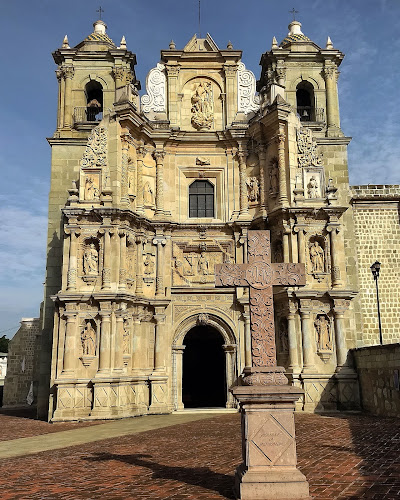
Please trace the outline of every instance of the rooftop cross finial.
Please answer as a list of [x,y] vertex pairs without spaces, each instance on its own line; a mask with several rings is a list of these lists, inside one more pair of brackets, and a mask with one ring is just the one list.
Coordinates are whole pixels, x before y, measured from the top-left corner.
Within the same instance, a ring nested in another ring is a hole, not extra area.
[[101,21],[102,13],[106,12],[103,10],[105,9],[102,9],[101,5],[98,10],[95,11],[98,12],[99,12],[99,18]]
[[289,12],[289,13],[293,14],[293,21],[297,20],[295,18],[295,16],[296,14],[300,12],[294,9],[296,8],[294,8],[290,11]]

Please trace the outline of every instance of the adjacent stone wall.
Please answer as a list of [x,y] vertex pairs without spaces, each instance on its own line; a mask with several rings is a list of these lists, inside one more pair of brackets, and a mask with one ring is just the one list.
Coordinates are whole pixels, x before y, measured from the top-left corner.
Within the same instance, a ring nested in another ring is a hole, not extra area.
[[32,381],[34,384],[34,395],[36,400],[39,366],[40,339],[41,335],[39,318],[23,318],[19,329],[10,342],[9,347],[7,372],[5,380],[3,399],[3,406],[18,406],[27,404],[27,397]]
[[355,231],[358,265],[359,284],[363,326],[363,337],[362,344],[374,344],[379,343],[379,333],[377,311],[376,289],[370,267],[377,259],[381,264],[379,287],[383,338],[384,343],[400,342],[400,228],[399,217],[400,195],[400,185],[366,185],[364,186],[352,186],[352,201],[354,212]]
[[400,393],[398,380],[400,368],[400,343],[372,346],[354,349],[353,353],[360,383],[361,398],[363,409],[377,415],[391,416],[400,417]]

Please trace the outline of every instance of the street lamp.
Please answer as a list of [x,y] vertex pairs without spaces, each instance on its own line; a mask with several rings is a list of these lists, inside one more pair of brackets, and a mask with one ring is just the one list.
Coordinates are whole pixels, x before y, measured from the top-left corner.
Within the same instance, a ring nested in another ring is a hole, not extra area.
[[375,261],[371,266],[370,268],[373,275],[376,285],[377,306],[378,318],[379,330],[380,344],[383,344],[382,333],[381,320],[380,309],[379,292],[378,281],[381,265],[379,261]]

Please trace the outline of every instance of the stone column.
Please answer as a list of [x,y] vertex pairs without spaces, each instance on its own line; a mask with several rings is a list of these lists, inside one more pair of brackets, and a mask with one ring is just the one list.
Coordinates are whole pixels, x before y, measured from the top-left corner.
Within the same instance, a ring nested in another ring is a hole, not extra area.
[[266,150],[266,146],[260,146],[258,150],[259,159],[260,179],[260,215],[266,216],[267,212],[266,192],[267,192],[266,188],[267,170]]
[[139,296],[143,296],[143,236],[137,236],[136,240],[137,248],[136,271],[136,287],[135,294]]
[[223,68],[225,74],[226,90],[226,97],[225,102],[227,122],[228,127],[234,120],[237,109],[236,95],[237,97],[237,65],[225,64],[224,63]]
[[243,151],[238,151],[237,155],[239,163],[239,178],[240,202],[239,206],[240,210],[239,217],[247,217],[249,214],[248,205],[247,186],[246,179],[247,181],[246,166],[246,153]]
[[122,134],[121,137],[122,154],[121,155],[121,203],[125,205],[130,205],[130,202],[128,192],[128,175],[129,143],[129,134]]
[[74,75],[74,71],[75,71],[73,66],[64,66],[63,71],[65,79],[65,86],[64,109],[64,128],[71,129],[73,124],[73,117],[72,94],[72,80]]
[[346,366],[347,362],[347,357],[348,351],[346,345],[345,330],[344,317],[345,313],[349,306],[349,301],[344,299],[334,299],[334,305],[333,310],[334,314],[335,336],[336,347],[337,365],[336,372],[340,371]]
[[287,205],[288,203],[286,183],[286,171],[285,148],[285,142],[286,136],[283,130],[283,127],[281,127],[278,136],[277,134],[278,154],[278,160],[279,182],[279,201],[281,205]]
[[115,85],[116,89],[117,89],[126,85],[125,80],[125,68],[124,68],[120,66],[115,66],[113,69],[113,74],[115,81]]
[[[155,307],[156,313],[154,316],[155,322],[155,349],[154,364],[155,372],[160,372],[164,373],[166,369],[165,356],[165,338],[166,334],[165,325],[165,321],[166,317],[165,314],[157,312],[158,307]],[[164,310],[164,308],[161,309]]]
[[288,324],[288,332],[289,354],[289,365],[288,370],[292,373],[299,373],[300,371],[298,350],[296,328],[296,312],[297,308],[295,303],[289,299],[289,311],[287,316]]
[[143,180],[143,161],[148,151],[144,146],[140,146],[137,150],[137,166],[136,197],[136,212],[141,215],[144,215],[144,208],[143,187],[144,189]]
[[126,289],[127,272],[126,265],[126,261],[127,235],[125,230],[120,230],[118,234],[119,234],[120,238],[120,255],[119,278],[119,289],[124,290]]
[[[99,355],[98,376],[109,373],[111,366],[111,310],[104,309],[100,311],[101,321],[100,335],[99,350]],[[111,304],[107,304],[111,308]]]
[[155,201],[156,205],[155,216],[161,217],[165,215],[164,206],[164,188],[163,184],[164,184],[163,178],[164,162],[164,158],[166,154],[164,150],[154,151],[154,157],[156,161],[156,197]]
[[108,228],[103,230],[104,245],[103,246],[104,253],[103,254],[103,260],[102,283],[102,289],[111,289],[111,230]]
[[235,401],[233,396],[229,389],[232,385],[234,376],[233,370],[234,366],[234,357],[236,350],[236,344],[225,344],[221,347],[223,347],[225,355],[226,371],[227,396],[226,408],[235,408]]
[[294,229],[295,233],[296,231],[298,235],[298,262],[301,263],[306,263],[306,258],[305,237],[305,228],[301,225],[296,225]]
[[185,409],[182,401],[182,391],[183,369],[183,356],[186,345],[178,345],[172,347],[175,364],[175,368],[174,381],[175,385],[174,404],[176,410]]
[[139,315],[133,315],[133,341],[132,364],[132,371],[136,372],[140,371],[142,354],[141,349],[141,323]]
[[116,330],[114,350],[114,371],[122,373],[123,369],[123,346],[124,324],[124,315],[126,312],[122,307],[121,303],[121,309],[116,315]]
[[340,128],[338,108],[337,85],[337,68],[333,66],[328,66],[324,68],[324,76],[326,88],[327,122],[327,128]]
[[[336,288],[336,287],[340,287],[344,284],[341,279],[340,264],[340,255],[339,240],[339,234],[338,234],[340,230],[339,226],[332,225],[328,225],[326,229],[330,234],[330,247],[331,255],[332,277],[332,286]],[[344,259],[344,252],[343,257]]]
[[312,306],[312,301],[309,299],[300,299],[300,306],[301,324],[302,330],[303,352],[303,373],[310,373],[314,372],[315,368],[314,363],[314,353],[315,349],[314,346],[313,325],[311,316]]
[[245,332],[245,365],[246,367],[250,367],[252,366],[252,362],[251,339],[251,331],[250,316],[249,307],[247,304],[247,308],[245,305],[245,311],[242,315],[244,319],[245,325],[244,324]]
[[67,283],[67,290],[71,291],[76,289],[77,267],[77,257],[78,237],[79,233],[74,230],[69,230],[70,237],[69,260],[68,264]]
[[289,249],[289,241],[290,229],[285,223],[283,229],[282,234],[283,254],[283,259],[285,263],[286,263],[290,262]]
[[66,320],[65,335],[64,348],[63,365],[62,376],[70,376],[70,377],[74,374],[76,359],[77,358],[76,351],[77,323],[77,312],[73,311],[66,311],[63,315]]
[[165,296],[164,279],[164,247],[167,242],[165,238],[158,237],[153,239],[153,244],[156,245],[156,287],[155,296]]
[[57,126],[57,130],[61,129],[63,127],[64,119],[64,100],[65,84],[63,72],[61,69],[57,69],[59,70],[56,70],[56,74],[58,82],[58,107]]

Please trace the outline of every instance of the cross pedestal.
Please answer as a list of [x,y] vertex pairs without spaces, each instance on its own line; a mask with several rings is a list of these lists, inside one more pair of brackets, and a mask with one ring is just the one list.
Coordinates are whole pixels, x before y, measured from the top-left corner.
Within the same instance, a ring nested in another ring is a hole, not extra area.
[[307,479],[297,468],[294,417],[295,403],[303,392],[300,388],[289,386],[283,368],[276,365],[276,353],[272,286],[276,285],[297,286],[305,285],[305,273],[304,264],[271,264],[270,235],[269,231],[248,231],[248,264],[223,264],[215,266],[216,286],[250,286],[250,311],[252,366],[246,367],[242,376],[243,385],[234,386],[231,390],[239,402],[242,422],[242,447],[243,463],[238,467],[235,477],[235,492],[237,500],[279,500],[310,499]]

